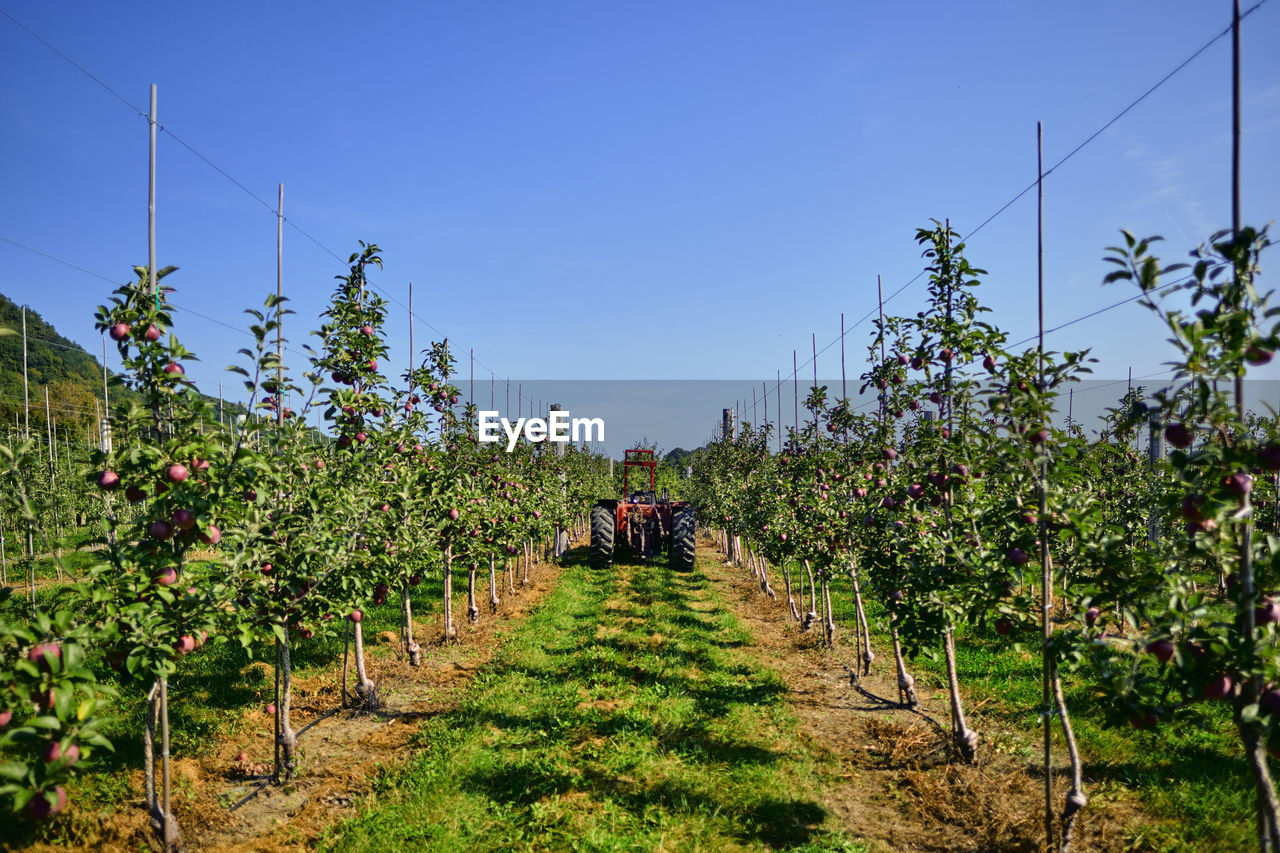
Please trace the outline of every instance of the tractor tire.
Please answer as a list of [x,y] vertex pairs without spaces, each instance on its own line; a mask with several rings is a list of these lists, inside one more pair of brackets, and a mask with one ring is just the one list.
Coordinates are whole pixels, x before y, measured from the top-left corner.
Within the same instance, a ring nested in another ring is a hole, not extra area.
[[692,506],[674,509],[672,516],[672,532],[669,556],[671,569],[679,571],[690,571],[694,568],[696,547],[695,538],[695,518]]
[[615,515],[613,509],[605,505],[597,505],[592,508],[590,519],[590,538],[589,561],[590,566],[594,568],[603,568],[608,566],[613,558],[615,538]]

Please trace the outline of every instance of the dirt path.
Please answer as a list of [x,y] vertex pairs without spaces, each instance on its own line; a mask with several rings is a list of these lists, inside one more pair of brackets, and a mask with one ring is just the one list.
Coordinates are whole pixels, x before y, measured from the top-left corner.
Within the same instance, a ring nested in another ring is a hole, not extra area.
[[[851,683],[849,666],[857,659],[852,626],[839,626],[834,652],[820,648],[820,629],[803,630],[791,618],[777,577],[778,601],[769,601],[753,582],[748,569],[724,565],[723,555],[707,542],[699,542],[699,564],[736,617],[746,624],[757,641],[746,649],[759,665],[776,670],[790,688],[789,701],[800,721],[802,746],[837,763],[839,769],[825,791],[825,805],[853,835],[891,851],[1039,851],[1043,840],[1042,773],[1010,756],[993,751],[990,736],[998,734],[994,722],[983,720],[973,698],[966,699],[977,729],[984,735],[978,768],[951,762],[948,746],[949,707],[946,692],[918,682],[921,714],[898,707],[891,648],[877,648],[871,674]],[[1125,838],[1136,817],[1131,805],[1095,798],[1077,822],[1073,851],[1128,851]],[[1061,781],[1056,787],[1060,808],[1066,785]]]
[[[293,725],[299,733],[299,778],[284,787],[266,784],[273,753],[272,717],[260,708],[246,709],[242,734],[221,741],[201,757],[173,761],[174,809],[187,849],[233,853],[241,851],[310,851],[327,828],[354,813],[356,801],[371,789],[383,771],[409,759],[418,721],[452,710],[479,670],[501,647],[514,623],[529,615],[558,583],[562,568],[545,561],[530,570],[529,584],[510,593],[500,589],[502,603],[496,615],[485,610],[477,626],[466,622],[464,597],[461,613],[454,612],[459,638],[451,644],[423,642],[423,664],[413,669],[398,657],[398,638],[393,631],[367,638],[369,675],[377,684],[379,707],[373,714],[341,709],[341,661],[321,674],[295,679]],[[142,771],[130,773],[129,788],[134,799],[123,799],[111,813],[79,816],[72,837],[54,845],[41,844],[28,848],[33,851],[96,851],[130,853],[155,847],[142,802]],[[439,635],[439,613],[428,621],[415,619],[415,635],[424,638]],[[264,668],[269,679],[270,665],[259,661],[246,668]],[[236,761],[241,750],[248,754],[248,761]]]

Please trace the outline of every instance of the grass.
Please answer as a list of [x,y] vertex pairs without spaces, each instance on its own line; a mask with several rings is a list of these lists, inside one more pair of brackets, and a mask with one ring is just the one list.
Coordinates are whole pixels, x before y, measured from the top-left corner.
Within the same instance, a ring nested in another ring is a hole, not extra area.
[[751,636],[720,606],[701,574],[675,574],[657,565],[619,565],[602,573],[574,564],[537,613],[515,631],[491,666],[476,679],[456,710],[425,721],[417,737],[418,753],[406,767],[384,774],[361,815],[329,831],[324,842],[328,850],[432,849],[437,851],[726,849],[863,850],[829,827],[827,813],[812,793],[820,788],[823,767],[795,742],[795,724],[785,703],[786,688],[774,673],[754,667],[736,648],[751,643]]
[[[1253,788],[1227,703],[1203,702],[1190,706],[1175,719],[1149,732],[1107,727],[1086,678],[1064,675],[1064,688],[1074,729],[1082,752],[1087,795],[1096,802],[1119,796],[1133,797],[1154,821],[1136,830],[1131,842],[1135,849],[1184,853],[1207,850],[1254,850]],[[992,630],[964,629],[957,633],[957,671],[967,698],[966,711],[977,711],[970,721],[984,739],[982,748],[1001,750],[1038,764],[1040,748],[1041,663],[1034,638],[1026,652],[1018,652]],[[886,611],[876,603],[867,602],[878,666],[892,666]],[[922,687],[945,689],[946,675],[940,650],[936,660],[920,655],[907,666]],[[852,631],[854,608],[852,589],[844,579],[831,592],[837,622]],[[1065,762],[1066,750],[1059,728],[1054,728],[1054,751],[1058,761]]]

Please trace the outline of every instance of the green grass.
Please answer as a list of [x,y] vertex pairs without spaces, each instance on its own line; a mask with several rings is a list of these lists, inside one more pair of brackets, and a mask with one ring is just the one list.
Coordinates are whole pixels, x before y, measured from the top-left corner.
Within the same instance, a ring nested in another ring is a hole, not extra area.
[[823,768],[795,742],[795,724],[785,704],[786,689],[775,674],[752,665],[738,649],[752,639],[716,601],[704,576],[673,574],[664,567],[620,565],[601,573],[574,565],[534,616],[516,630],[490,667],[477,678],[457,709],[425,721],[417,736],[418,752],[406,767],[384,774],[362,814],[326,834],[328,850],[430,849],[434,851],[732,849],[862,850],[827,827],[827,813],[812,793],[820,788]]
[[[1086,677],[1067,676],[1063,679],[1068,708],[1083,757],[1087,795],[1099,801],[1127,793],[1156,821],[1135,831],[1132,841],[1136,849],[1185,853],[1207,850],[1255,850],[1252,783],[1226,702],[1198,702],[1153,731],[1106,727]],[[1041,746],[1038,716],[1041,699],[1041,667],[1037,640],[1030,640],[1027,653],[1013,650],[1009,640],[990,630],[966,629],[957,633],[957,672],[968,697],[967,710],[982,706],[970,723],[986,738],[982,748],[997,749],[1038,763]],[[884,608],[868,602],[877,666],[892,667],[892,651]],[[940,648],[936,660],[921,654],[907,665],[921,686],[945,689],[946,675]],[[852,589],[844,579],[831,593],[837,622],[852,631],[854,608]],[[1055,756],[1065,762],[1066,751],[1059,728],[1055,728]]]

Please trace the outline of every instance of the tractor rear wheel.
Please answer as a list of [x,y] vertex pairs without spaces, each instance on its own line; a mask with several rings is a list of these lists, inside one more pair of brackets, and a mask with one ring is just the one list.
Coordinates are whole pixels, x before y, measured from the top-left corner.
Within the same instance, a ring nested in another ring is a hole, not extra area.
[[604,568],[611,562],[614,552],[615,530],[615,519],[614,510],[606,505],[597,505],[592,508],[590,520],[590,537],[589,564],[594,568]]
[[671,568],[680,571],[689,571],[694,568],[696,544],[695,540],[695,520],[693,507],[680,507],[672,511],[672,531],[670,551],[669,555]]

